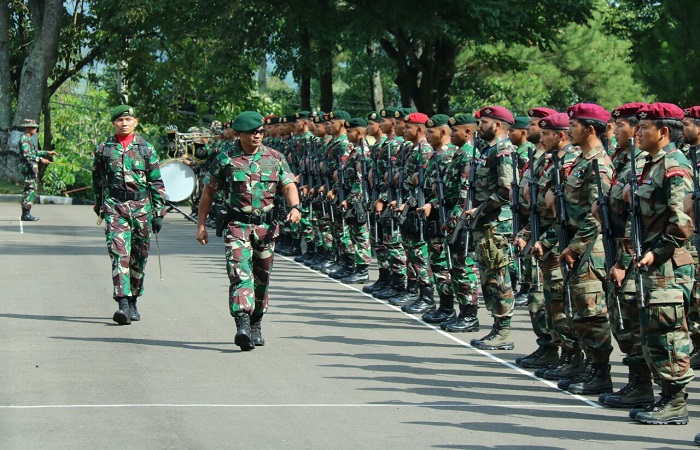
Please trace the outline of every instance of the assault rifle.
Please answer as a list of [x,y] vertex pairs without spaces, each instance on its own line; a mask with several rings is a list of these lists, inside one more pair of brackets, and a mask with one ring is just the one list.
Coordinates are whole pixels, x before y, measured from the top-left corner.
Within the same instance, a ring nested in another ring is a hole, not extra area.
[[[555,181],[556,185],[555,189],[556,203],[557,229],[557,236],[560,255],[569,246],[570,238],[567,228],[568,220],[566,210],[566,202],[564,194],[564,188],[561,179],[561,172],[562,164],[556,150],[552,156],[554,169]],[[562,261],[561,268],[564,275],[564,280],[565,294],[569,316],[573,318],[573,310],[570,285],[570,281],[571,273],[575,271],[569,268],[565,261]]]
[[[634,270],[635,274],[635,285],[638,309],[641,313],[644,308],[643,272],[647,271],[648,267],[635,268],[637,262],[642,259],[644,255],[643,246],[643,230],[641,220],[641,211],[639,198],[637,194],[639,183],[637,176],[636,165],[636,155],[634,138],[629,138],[630,160],[630,176],[629,181],[631,197],[631,238],[633,242],[635,256],[626,273],[625,278]],[[621,289],[626,280],[621,283]]]
[[[603,235],[603,242],[605,257],[605,273],[608,275],[615,264],[615,241],[612,230],[610,220],[610,212],[609,197],[603,192],[600,174],[599,164],[597,159],[593,159],[592,164],[595,175],[598,192],[598,197],[597,201],[600,215]],[[619,298],[619,292],[616,292],[614,296],[620,324],[620,329],[624,331],[624,327],[621,315],[621,308]]]
[[[511,158],[513,170],[513,175],[511,183],[511,196],[512,198],[511,203],[512,219],[513,237],[520,231],[520,215],[519,194],[518,171],[519,173],[518,164],[518,157],[517,152],[511,152]],[[516,249],[515,254],[518,278],[522,278],[522,253]]]
[[[393,175],[393,162],[391,152],[391,147],[387,144],[387,173],[388,181],[387,185],[388,203],[394,202]],[[388,208],[385,214],[388,214],[390,219],[390,233],[393,239],[396,229],[395,231],[396,226],[395,217],[392,211],[388,211]]]
[[690,145],[690,154],[693,173],[693,205],[695,217],[694,233],[696,238],[695,246],[699,256],[700,254],[700,181],[698,178],[698,168],[697,145]]
[[345,200],[345,171],[342,159],[342,155],[339,151],[338,156],[338,176],[337,201],[339,213],[341,217],[341,221],[343,233],[345,233],[345,213],[340,207],[341,203]]
[[[370,205],[373,206],[376,202],[378,198],[378,157],[379,147],[375,145],[372,150],[373,150],[371,156],[373,163],[373,179],[371,191],[371,201]],[[370,219],[370,226],[371,226],[375,242],[379,241],[378,229],[379,223],[379,214],[373,209]]]
[[[330,190],[330,177],[328,163],[328,156],[326,153],[324,156],[324,173],[325,189],[326,197]],[[332,224],[335,220],[333,206],[330,202],[326,203],[330,216],[331,222]],[[322,201],[326,202],[325,199]]]
[[[423,146],[421,142],[418,147],[418,183],[415,191],[416,197],[416,207],[419,208],[425,205],[424,189],[425,183],[425,172],[422,151]],[[419,241],[424,241],[424,223],[425,219],[422,214],[417,214],[419,229]],[[436,151],[433,156],[436,157],[437,153]]]
[[446,203],[444,195],[444,185],[441,173],[439,157],[436,151],[433,156],[435,161],[436,181],[438,204],[438,213],[439,217],[438,224],[438,231],[443,233],[443,240],[446,256],[448,270],[452,268],[452,261],[449,236],[448,231],[442,228],[446,221]]
[[[477,151],[480,151],[480,141],[478,137],[478,133],[474,133],[474,143],[469,164],[470,171],[468,181],[468,189],[463,208],[463,213],[472,209],[475,199],[476,170],[477,162]],[[454,246],[461,230],[463,234],[465,256],[468,254],[473,236],[473,222],[480,211],[476,211],[473,217],[470,215],[465,216],[460,220],[452,234],[451,242]],[[466,171],[466,163],[460,168],[460,176]]]
[[[403,203],[403,188],[405,169],[404,155],[405,149],[405,143],[402,143],[399,151],[400,165],[399,171],[398,182],[396,193],[396,206],[395,210],[398,211],[401,207]],[[393,180],[390,181],[393,182]]]
[[[528,254],[533,245],[540,239],[540,222],[539,211],[537,203],[539,192],[539,186],[535,177],[534,165],[535,161],[534,154],[536,150],[532,147],[528,147],[529,174],[528,182],[530,195],[529,214],[529,221],[531,234],[529,241],[521,253]],[[533,258],[535,262],[536,280],[535,287],[539,292],[541,283],[539,266],[541,261],[537,258]]]

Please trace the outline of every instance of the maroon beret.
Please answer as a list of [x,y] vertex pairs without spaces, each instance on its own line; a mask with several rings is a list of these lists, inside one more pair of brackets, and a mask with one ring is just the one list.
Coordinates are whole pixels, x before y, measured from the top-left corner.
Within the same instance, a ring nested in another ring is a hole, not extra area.
[[684,112],[678,105],[667,103],[659,103],[661,102],[648,105],[642,108],[636,113],[636,117],[641,120],[650,120],[673,119],[682,120],[685,116]]
[[686,117],[689,117],[695,119],[700,119],[700,106],[695,106],[688,108],[684,109],[684,113]]
[[534,107],[536,108],[531,108],[528,112],[528,117],[544,118],[552,115],[557,114],[557,111],[553,109],[544,107]]
[[605,110],[602,106],[596,104],[584,103],[580,103],[567,108],[567,113],[570,119],[594,120],[606,123],[610,120],[610,113]]
[[555,113],[544,118],[539,121],[538,124],[541,129],[556,130],[565,130],[569,128],[569,116],[565,113]]
[[648,103],[642,102],[633,102],[618,107],[613,110],[612,115],[615,119],[619,118],[623,118],[634,117],[639,110],[643,107],[648,106]]
[[477,111],[473,114],[475,118],[475,119],[479,120],[481,117],[481,113],[480,111],[481,110]]
[[484,117],[488,117],[506,122],[512,125],[515,120],[513,115],[507,108],[500,106],[487,106],[479,110],[475,116],[479,118]]
[[424,125],[429,119],[429,118],[426,114],[422,113],[415,112],[405,116],[404,121],[408,124],[419,124]]

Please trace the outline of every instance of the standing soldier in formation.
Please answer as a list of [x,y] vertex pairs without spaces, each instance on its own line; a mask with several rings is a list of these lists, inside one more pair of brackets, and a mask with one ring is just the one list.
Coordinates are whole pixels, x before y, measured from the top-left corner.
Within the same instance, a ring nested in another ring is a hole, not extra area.
[[511,319],[513,315],[514,296],[508,267],[511,261],[510,244],[512,229],[512,214],[509,198],[510,188],[513,177],[513,169],[511,153],[516,150],[507,137],[508,131],[514,120],[512,113],[502,106],[489,106],[478,110],[480,136],[486,144],[476,166],[475,204],[472,209],[463,213],[475,219],[474,234],[482,291],[487,309],[491,312],[494,322],[491,332],[482,338],[472,340],[470,345],[483,350],[510,350],[515,347],[511,335]]
[[256,112],[246,111],[238,115],[233,123],[233,129],[240,134],[240,138],[231,151],[220,154],[205,177],[205,187],[200,204],[196,238],[203,246],[209,241],[205,223],[215,193],[224,190],[230,210],[227,219],[225,239],[227,270],[230,282],[229,297],[229,310],[236,323],[237,331],[234,341],[244,352],[265,344],[261,331],[261,322],[267,309],[268,301],[269,278],[274,256],[275,238],[278,232],[275,198],[280,193],[291,208],[285,219],[293,223],[299,223],[301,207],[294,177],[280,153],[262,145],[263,133],[263,117]]
[[93,162],[93,188],[95,195],[94,211],[99,217],[98,224],[104,217],[107,246],[112,264],[113,297],[119,306],[112,319],[120,325],[126,325],[141,319],[137,307],[137,299],[143,294],[145,271],[150,245],[149,224],[155,234],[160,231],[163,225],[165,189],[161,177],[158,157],[153,147],[134,131],[138,123],[133,108],[127,105],[122,105],[112,109],[111,118],[116,134],[97,146]]
[[20,139],[18,144],[22,160],[21,167],[21,172],[24,177],[23,190],[21,205],[22,212],[20,221],[38,221],[38,217],[31,215],[30,212],[36,198],[37,192],[37,180],[39,163],[48,164],[51,162],[46,156],[56,156],[58,152],[50,151],[37,150],[33,141],[32,137],[38,133],[39,129],[35,120],[25,118],[21,126],[26,130]]
[[295,262],[303,262],[312,258],[315,254],[315,249],[314,234],[312,222],[313,213],[311,207],[311,203],[308,198],[310,177],[311,169],[309,164],[316,139],[311,130],[313,126],[313,122],[309,111],[300,111],[296,113],[296,135],[297,149],[296,149],[300,175],[299,180],[299,184],[302,188],[303,199],[302,218],[299,224],[299,235],[295,237],[294,249],[291,253],[297,253],[296,248],[301,248],[301,241],[304,240],[306,244],[306,252],[302,255],[295,256]]
[[[682,141],[684,111],[674,104],[655,103],[639,110],[636,114],[638,121],[637,142],[640,149],[648,153],[639,181],[637,193],[643,242],[633,242],[643,253],[636,256],[635,271],[641,271],[643,285],[636,288],[642,293],[641,336],[645,359],[655,382],[662,387],[660,399],[643,409],[631,409],[630,418],[645,424],[688,424],[686,385],[695,377],[690,365],[690,342],[687,323],[686,309],[690,299],[694,275],[693,259],[684,246],[693,231],[693,220],[684,212],[683,199],[692,189],[692,169],[687,159],[678,148]],[[626,269],[618,265],[611,272],[612,279],[619,285],[624,278]]]

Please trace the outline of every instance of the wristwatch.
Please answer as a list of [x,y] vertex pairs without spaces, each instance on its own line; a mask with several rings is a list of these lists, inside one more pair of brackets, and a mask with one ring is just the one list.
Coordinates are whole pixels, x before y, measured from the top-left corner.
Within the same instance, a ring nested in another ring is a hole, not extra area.
[[303,204],[299,203],[293,206],[292,207],[292,208],[297,209],[300,213],[302,210],[302,205]]

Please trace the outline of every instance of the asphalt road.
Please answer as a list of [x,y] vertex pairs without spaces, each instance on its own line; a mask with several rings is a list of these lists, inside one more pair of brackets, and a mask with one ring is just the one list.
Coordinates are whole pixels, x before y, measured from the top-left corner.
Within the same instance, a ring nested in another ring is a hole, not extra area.
[[[235,325],[227,310],[228,280],[225,271],[222,239],[214,237],[204,248],[194,240],[194,226],[175,213],[168,216],[159,238],[164,281],[159,280],[155,244],[147,268],[146,293],[139,305],[143,321],[119,327],[110,320],[116,305],[111,298],[110,264],[101,227],[97,226],[90,206],[37,205],[32,212],[42,220],[19,227],[17,204],[0,204],[0,449],[186,448],[348,448],[468,448],[472,449],[519,448],[691,448],[694,435],[700,430],[700,398],[696,384],[690,387],[691,423],[686,426],[647,426],[629,422],[627,411],[599,408],[592,398],[571,395],[513,365],[514,359],[536,348],[525,308],[517,308],[514,322],[515,350],[489,353],[472,349],[467,342],[487,333],[492,322],[484,308],[480,308],[481,333],[449,335],[360,292],[358,288],[338,283],[282,257],[276,257],[272,280],[270,309],[262,326],[267,345],[243,354],[233,343]],[[613,370],[616,389],[625,383],[626,372],[616,347]]]

